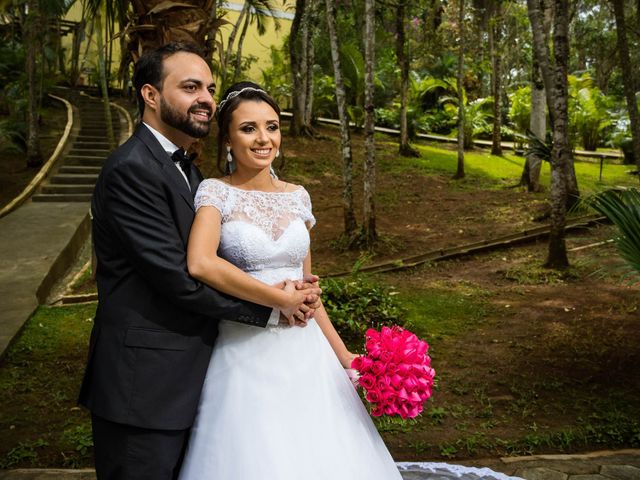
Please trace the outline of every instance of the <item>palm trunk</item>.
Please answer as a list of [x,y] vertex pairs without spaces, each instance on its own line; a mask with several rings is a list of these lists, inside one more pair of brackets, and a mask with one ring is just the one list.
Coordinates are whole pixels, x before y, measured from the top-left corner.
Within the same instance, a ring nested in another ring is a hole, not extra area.
[[38,94],[38,88],[39,82],[37,72],[37,53],[40,48],[40,43],[38,39],[37,28],[39,21],[39,6],[37,0],[30,0],[27,2],[28,10],[28,14],[25,19],[23,32],[24,32],[26,51],[26,69],[28,81],[28,101],[27,124],[27,147],[26,162],[28,168],[38,167],[43,164],[43,159],[39,142],[39,130],[38,107],[39,103]]
[[459,31],[458,66],[456,83],[458,96],[458,120],[457,169],[453,179],[461,179],[465,177],[464,162],[465,122],[463,92],[464,88],[463,84],[464,62],[464,16],[465,0],[459,0],[459,13],[458,17]]
[[336,8],[334,0],[325,0],[327,22],[333,65],[338,114],[340,122],[341,146],[343,165],[343,192],[342,196],[343,210],[344,231],[346,238],[352,238],[356,235],[357,223],[354,210],[353,195],[353,165],[352,150],[348,116],[346,106],[346,95],[340,58],[336,18]]
[[312,132],[307,131],[305,123],[305,110],[307,103],[307,98],[308,90],[307,83],[308,79],[307,74],[307,53],[305,47],[308,40],[306,27],[310,0],[296,0],[296,6],[295,15],[292,24],[289,39],[289,49],[293,81],[293,106],[292,117],[290,125],[290,135],[297,136],[311,134]]
[[236,50],[235,68],[233,78],[233,83],[237,82],[240,79],[242,67],[242,53],[244,42],[250,21],[250,16],[246,15],[242,31],[240,36],[238,40],[238,46]]
[[315,16],[316,0],[311,0],[309,4],[309,10],[307,14],[305,24],[303,29],[305,41],[304,45],[304,49],[306,53],[304,57],[306,64],[305,70],[306,74],[305,89],[306,87],[306,100],[304,105],[303,122],[305,127],[311,135],[315,135],[312,125],[313,117],[314,83],[314,73],[313,66],[315,62],[315,58],[314,35],[316,27],[314,20]]
[[572,153],[569,141],[568,98],[568,83],[567,85],[569,48],[568,31],[568,0],[555,0],[554,37],[554,48],[553,93],[555,117],[553,133],[553,144],[551,164],[551,229],[549,237],[549,244],[548,255],[545,266],[550,268],[563,269],[569,266],[565,241],[565,232],[567,201],[568,168],[572,163]]
[[228,64],[232,56],[236,36],[246,16],[249,17],[249,12],[250,4],[246,1],[237,20],[233,27],[228,39],[226,51],[222,54],[221,59],[220,71],[221,79],[221,90],[224,91],[228,86]]
[[113,149],[116,145],[113,128],[109,96],[107,79],[105,67],[105,49],[104,49],[102,32],[101,15],[96,15],[94,20],[96,28],[96,34],[98,54],[98,60],[100,80],[102,92],[104,110],[106,125],[107,140]]
[[623,0],[612,0],[616,25],[617,39],[617,47],[619,58],[619,64],[621,68],[624,92],[630,121],[634,157],[639,170],[640,170],[640,119],[638,113],[637,103],[634,85],[634,75],[630,58],[629,48],[626,30],[626,25]]
[[365,140],[364,180],[363,231],[363,240],[366,247],[371,247],[377,239],[375,208],[375,178],[376,174],[375,145],[374,135],[375,131],[374,93],[375,45],[375,0],[365,0],[365,28],[364,35],[365,57],[365,96],[364,100],[365,120],[364,128]]
[[406,19],[406,7],[405,0],[401,0],[397,5],[396,10],[396,54],[400,71],[400,133],[399,152],[401,156],[415,157],[419,157],[418,151],[409,145],[409,133],[407,116],[408,100],[409,72],[409,60],[407,52],[405,25]]
[[496,2],[496,9],[494,17],[490,23],[489,29],[491,49],[492,71],[492,94],[494,102],[493,107],[493,115],[492,148],[491,152],[493,155],[502,156],[501,133],[501,123],[502,118],[501,111],[502,89],[501,74],[501,56],[500,47],[502,23],[500,2]]
[[[545,141],[546,133],[546,97],[544,85],[542,80],[537,62],[534,57],[532,64],[531,110],[530,129],[540,140]],[[521,181],[521,185],[527,186],[528,192],[539,192],[541,189],[539,182],[540,173],[543,160],[534,154],[527,154],[524,170]]]

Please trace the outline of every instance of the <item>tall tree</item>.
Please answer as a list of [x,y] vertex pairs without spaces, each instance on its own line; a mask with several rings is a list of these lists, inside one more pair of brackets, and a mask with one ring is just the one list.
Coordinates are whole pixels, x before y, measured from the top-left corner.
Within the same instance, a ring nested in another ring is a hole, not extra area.
[[502,97],[502,64],[501,60],[502,56],[501,48],[502,40],[502,31],[503,25],[501,0],[494,0],[492,3],[493,10],[488,30],[491,55],[491,87],[493,99],[493,117],[492,140],[492,146],[491,153],[494,155],[502,156],[501,134],[502,114],[502,107],[501,103]]
[[[531,102],[531,113],[529,127],[530,131],[543,143],[546,139],[546,101],[545,89],[537,62],[534,57],[532,61]],[[533,148],[527,153],[521,180],[521,185],[526,186],[529,192],[539,192],[541,188],[539,180],[543,160]]]
[[93,18],[96,28],[96,34],[98,53],[98,66],[103,102],[104,112],[106,124],[106,129],[107,139],[112,148],[116,148],[116,143],[114,134],[108,88],[108,81],[105,62],[105,53],[102,26],[102,16],[98,10]]
[[465,28],[464,24],[465,14],[465,0],[458,0],[458,25],[459,31],[458,36],[459,40],[458,51],[458,62],[456,82],[458,99],[458,134],[457,141],[457,169],[453,179],[461,179],[465,177],[464,161],[465,123],[464,92],[463,80],[464,78]]
[[629,116],[632,138],[632,143],[635,160],[640,170],[640,118],[638,112],[635,84],[635,78],[630,57],[623,0],[611,0],[615,16],[619,62],[622,73],[622,78],[625,97]]
[[365,121],[364,125],[365,143],[364,177],[363,234],[363,243],[369,247],[373,245],[377,239],[375,207],[376,161],[375,154],[375,111],[374,98],[375,84],[374,80],[375,64],[375,0],[365,0],[365,27],[364,32],[365,66],[365,94],[364,101]]
[[553,57],[551,57],[548,44],[545,37],[540,0],[526,0],[534,38],[534,51],[540,66],[545,85],[549,110],[553,123],[553,143],[551,159],[551,181],[550,192],[551,214],[551,227],[548,254],[545,266],[558,269],[566,268],[569,264],[566,250],[565,235],[566,214],[568,202],[570,181],[568,177],[573,168],[572,150],[569,142],[568,107],[568,71],[569,43],[568,34],[569,12],[568,0],[554,0],[553,39]]
[[416,157],[420,156],[418,151],[409,144],[409,133],[407,116],[408,102],[410,59],[408,53],[408,47],[406,39],[406,0],[398,0],[396,7],[396,54],[398,65],[400,72],[400,135],[399,152],[401,156]]
[[27,167],[37,167],[43,164],[43,158],[40,147],[39,138],[39,120],[38,115],[39,100],[38,89],[39,81],[37,73],[37,58],[40,51],[41,40],[38,31],[40,24],[40,18],[41,14],[40,7],[38,0],[27,0],[26,4],[27,12],[23,24],[23,39],[26,50],[26,63],[25,68],[27,73],[28,83],[27,128]]
[[315,132],[310,122],[311,114],[307,110],[311,105],[309,97],[313,95],[313,81],[312,68],[314,59],[312,46],[314,29],[313,20],[314,4],[319,0],[296,0],[295,16],[292,22],[289,40],[289,49],[293,81],[293,108],[290,129],[290,134],[294,136],[314,136]]
[[352,150],[346,99],[346,94],[341,63],[336,16],[336,6],[334,0],[325,0],[327,26],[331,48],[334,76],[337,108],[340,123],[341,143],[341,148],[343,163],[343,192],[342,196],[343,210],[344,231],[346,238],[354,238],[357,232],[357,223],[354,210],[353,195],[353,165]]

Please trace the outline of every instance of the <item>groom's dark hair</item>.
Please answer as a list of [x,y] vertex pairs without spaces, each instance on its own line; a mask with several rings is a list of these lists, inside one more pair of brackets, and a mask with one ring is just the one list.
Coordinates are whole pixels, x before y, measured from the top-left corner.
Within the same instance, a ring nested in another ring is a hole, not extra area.
[[145,103],[141,93],[142,87],[146,84],[151,85],[160,91],[166,74],[163,70],[163,61],[167,58],[179,52],[191,53],[199,56],[204,59],[203,51],[195,45],[187,43],[175,42],[170,42],[154,49],[146,51],[139,59],[134,66],[133,83],[136,93],[140,117],[141,120],[145,109]]

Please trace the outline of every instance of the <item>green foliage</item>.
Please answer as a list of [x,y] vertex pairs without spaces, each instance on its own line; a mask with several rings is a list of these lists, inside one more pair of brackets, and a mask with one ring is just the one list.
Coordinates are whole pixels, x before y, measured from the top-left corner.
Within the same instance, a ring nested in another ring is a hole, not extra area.
[[7,453],[4,458],[0,459],[0,469],[7,469],[13,467],[22,463],[27,462],[30,464],[37,464],[38,458],[38,449],[48,446],[48,442],[41,439],[30,442],[21,442]]
[[370,328],[378,329],[383,325],[405,325],[405,313],[403,309],[395,299],[396,292],[360,277],[352,277],[345,279],[329,279],[322,281],[323,295],[323,303],[332,322],[345,342],[351,345],[361,346],[364,341],[366,330]]
[[93,446],[94,446],[91,425],[87,422],[67,429],[61,434],[61,442],[70,447],[71,452],[65,455],[64,464],[69,467],[77,468],[92,460]]
[[640,191],[636,188],[624,188],[620,187],[602,191],[585,199],[584,202],[599,213],[607,217],[618,228],[619,236],[616,240],[616,245],[620,254],[631,270],[630,275],[639,281],[640,277]]
[[280,47],[270,46],[270,66],[262,71],[262,86],[276,101],[282,109],[289,108],[292,90],[291,68],[289,62],[288,51],[285,44]]
[[509,114],[509,118],[516,129],[520,132],[525,132],[529,129],[531,113],[531,87],[527,85],[509,94],[510,105]]
[[592,79],[587,73],[579,77],[569,75],[569,113],[572,132],[579,140],[585,150],[595,151],[597,147],[604,143],[607,136],[607,132],[613,125],[610,109],[614,106],[612,100],[602,93],[600,89],[593,85]]

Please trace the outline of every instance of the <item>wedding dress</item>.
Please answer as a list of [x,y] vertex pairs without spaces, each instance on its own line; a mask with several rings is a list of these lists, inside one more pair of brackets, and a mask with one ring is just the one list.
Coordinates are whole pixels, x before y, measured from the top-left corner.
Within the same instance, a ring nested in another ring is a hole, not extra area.
[[[312,319],[306,327],[268,327],[264,329],[229,321],[220,321],[219,332],[204,384],[199,406],[179,480],[398,480],[402,478],[367,411],[317,323]],[[281,193],[242,190],[217,180],[203,181],[196,196],[196,207],[213,206],[221,212],[222,222],[219,255],[256,278],[269,284],[302,277],[302,265],[309,249],[308,229],[315,223],[308,194],[303,188]]]

